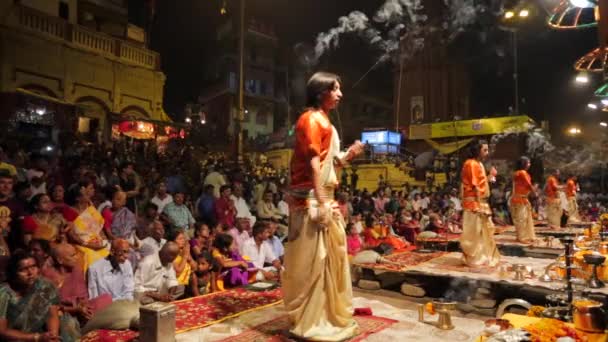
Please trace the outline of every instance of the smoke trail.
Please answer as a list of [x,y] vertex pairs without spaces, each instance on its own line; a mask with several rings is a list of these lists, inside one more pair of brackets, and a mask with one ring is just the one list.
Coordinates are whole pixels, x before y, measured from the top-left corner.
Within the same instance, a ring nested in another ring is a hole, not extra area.
[[326,32],[320,33],[317,37],[314,52],[314,57],[307,59],[311,66],[317,63],[319,58],[325,54],[329,49],[336,49],[339,45],[341,36],[345,34],[355,34],[380,52],[380,61],[386,61],[399,49],[401,40],[406,47],[403,58],[408,58],[424,47],[424,43],[427,36],[435,32],[448,31],[448,40],[452,39],[466,28],[474,23],[479,15],[485,12],[499,0],[486,1],[486,5],[477,4],[477,0],[443,0],[444,4],[447,9],[447,15],[441,20],[434,19],[432,23],[423,12],[424,8],[421,0],[386,0],[382,6],[375,12],[371,21],[363,12],[355,11],[338,19],[338,25]]
[[539,128],[535,128],[530,123],[526,128],[526,132],[522,132],[516,129],[508,130],[502,133],[492,136],[490,143],[494,146],[502,140],[510,136],[526,134],[526,153],[529,157],[542,158],[545,168],[550,169],[559,169],[565,173],[570,173],[578,175],[588,175],[592,173],[595,168],[599,167],[602,162],[602,156],[606,154],[602,152],[602,142],[595,142],[576,147],[570,146],[565,146],[558,148],[551,143],[549,135],[544,132]]

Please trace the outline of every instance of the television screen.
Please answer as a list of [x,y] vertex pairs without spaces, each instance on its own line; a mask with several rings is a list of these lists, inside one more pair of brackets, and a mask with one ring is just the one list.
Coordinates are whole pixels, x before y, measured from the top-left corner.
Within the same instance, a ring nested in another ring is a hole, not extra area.
[[401,134],[396,132],[388,132],[388,143],[391,144],[397,145],[401,145]]
[[388,145],[384,144],[386,145],[377,145],[373,146],[373,152],[376,154],[386,154],[388,153],[393,154],[397,154],[399,151],[399,147],[395,145]]
[[363,143],[374,144],[387,144],[388,142],[388,131],[369,131],[367,132],[362,132],[362,135],[361,140]]

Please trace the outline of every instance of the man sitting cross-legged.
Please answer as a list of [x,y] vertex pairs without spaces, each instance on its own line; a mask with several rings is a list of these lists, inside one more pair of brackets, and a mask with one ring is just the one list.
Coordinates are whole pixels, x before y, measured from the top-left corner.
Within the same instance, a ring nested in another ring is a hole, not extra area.
[[93,298],[103,294],[107,294],[111,295],[113,301],[120,300],[133,300],[134,282],[133,269],[128,258],[130,250],[130,246],[129,242],[123,239],[114,239],[112,243],[110,255],[95,262],[88,270],[88,287],[89,297]]
[[[244,243],[243,250],[243,255],[248,257],[257,270],[256,276],[256,280],[260,281],[265,280],[278,280],[280,277],[280,271],[282,267],[280,260],[275,256],[271,246],[265,242],[270,237],[270,227],[268,222],[256,222],[256,223],[253,229],[253,236]],[[273,266],[264,267],[264,263],[271,264]]]
[[139,299],[143,304],[148,304],[155,301],[170,302],[182,296],[185,290],[184,286],[180,286],[177,281],[175,271],[173,267],[173,262],[179,253],[179,248],[177,244],[173,242],[166,242],[159,252],[148,256],[142,259],[135,274],[135,297]]

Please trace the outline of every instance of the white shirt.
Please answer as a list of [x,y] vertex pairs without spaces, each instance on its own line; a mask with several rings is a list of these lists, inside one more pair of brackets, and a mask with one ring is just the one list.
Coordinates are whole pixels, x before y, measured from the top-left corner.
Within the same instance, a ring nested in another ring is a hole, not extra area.
[[457,211],[462,211],[462,207],[461,202],[459,198],[454,196],[450,196],[450,200],[453,204],[454,202],[454,209]]
[[170,288],[174,287],[179,285],[176,276],[172,263],[170,263],[166,266],[162,266],[158,253],[155,253],[142,259],[135,274],[135,293],[143,293],[149,291],[158,292],[161,294],[166,294]]
[[354,226],[353,224],[355,230],[358,234],[362,234],[364,229],[363,227],[363,223],[360,221],[354,222]]
[[430,203],[430,199],[429,197],[425,197],[420,199],[420,208],[423,209],[428,209],[428,207]]
[[120,264],[120,271],[114,271],[110,262],[107,258],[103,258],[92,264],[88,269],[88,290],[89,298],[94,298],[104,294],[110,294],[113,301],[120,300],[133,300],[134,280],[133,270],[130,261],[126,260],[124,263]]
[[108,208],[112,206],[112,202],[109,200],[107,200],[103,202],[98,206],[97,210],[100,214],[105,208]]
[[230,197],[234,204],[237,211],[236,216],[237,220],[239,218],[245,218],[249,219],[250,223],[251,227],[252,225],[252,228],[256,221],[256,217],[251,214],[250,209],[247,203],[243,197],[238,198],[234,195],[230,195],[232,196]]
[[170,194],[166,194],[164,199],[160,199],[157,194],[149,201],[154,204],[158,207],[157,211],[158,213],[162,213],[166,205],[173,202],[173,198]]
[[220,187],[226,184],[226,182],[223,176],[219,172],[215,171],[213,171],[206,176],[204,180],[204,185],[213,185],[214,187],[214,197],[219,199],[220,195]]
[[254,238],[252,237],[246,241],[242,247],[243,252],[243,256],[247,256],[250,260],[253,265],[258,269],[264,269],[264,263],[271,263],[278,259],[275,255],[270,244],[264,243],[258,248]]
[[278,202],[278,208],[281,213],[286,216],[289,216],[289,207],[287,203],[283,200],[282,200]]
[[140,253],[142,257],[145,257],[149,255],[156,254],[159,252],[162,247],[167,241],[167,240],[163,238],[162,237],[160,242],[156,241],[153,237],[150,236],[145,238],[141,241],[142,244],[140,248]]

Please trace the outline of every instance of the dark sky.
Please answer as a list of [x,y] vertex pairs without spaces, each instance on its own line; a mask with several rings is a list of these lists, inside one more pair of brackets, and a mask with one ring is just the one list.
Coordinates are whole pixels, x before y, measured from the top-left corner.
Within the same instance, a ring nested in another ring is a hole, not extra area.
[[[597,116],[602,114],[590,114],[585,107],[598,83],[586,88],[576,87],[573,82],[575,74],[572,67],[575,60],[597,46],[597,38],[595,29],[576,31],[554,31],[545,26],[546,14],[541,8],[536,8],[529,23],[522,26],[519,31],[519,57],[520,95],[525,101],[519,110],[538,120],[550,120],[555,132],[564,125],[585,120],[599,120]],[[218,13],[223,0],[181,0],[177,1],[158,1],[157,14],[152,33],[152,48],[161,53],[163,70],[167,75],[165,106],[169,113],[179,113],[183,108],[183,104],[194,99],[204,85],[202,80],[205,64],[216,47],[214,43],[215,27],[225,19]],[[466,57],[473,82],[471,98],[473,116],[489,116],[507,113],[513,97],[512,66],[512,50],[509,33],[489,28],[488,41],[482,42],[478,39],[480,27],[474,27],[471,32],[456,43],[470,44],[469,53]],[[274,21],[280,41],[288,47],[303,41],[312,43],[317,34],[334,26],[341,15],[345,15],[354,10],[360,10],[370,15],[382,4],[384,0],[307,0],[303,1],[281,0],[247,0],[248,12],[267,21]],[[343,62],[350,65],[362,75],[377,58],[368,48],[354,44],[349,45],[336,52],[335,56],[351,56]],[[389,77],[390,66],[383,66],[371,76]],[[236,13],[236,0],[227,0],[229,13]]]

